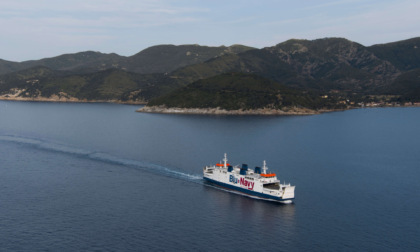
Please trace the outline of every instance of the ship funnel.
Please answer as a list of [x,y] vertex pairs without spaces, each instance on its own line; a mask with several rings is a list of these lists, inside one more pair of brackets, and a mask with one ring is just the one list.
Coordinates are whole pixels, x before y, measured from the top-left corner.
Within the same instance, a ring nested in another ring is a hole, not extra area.
[[240,174],[242,175],[246,175],[248,169],[248,165],[246,164],[242,164],[242,166],[240,170]]

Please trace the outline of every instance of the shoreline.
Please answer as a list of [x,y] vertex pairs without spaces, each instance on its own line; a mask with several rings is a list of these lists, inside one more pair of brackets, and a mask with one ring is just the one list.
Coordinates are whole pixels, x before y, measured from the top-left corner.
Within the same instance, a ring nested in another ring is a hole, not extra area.
[[50,98],[44,97],[31,98],[27,97],[8,97],[0,96],[0,101],[12,101],[33,102],[47,102],[68,103],[113,103],[117,104],[138,105],[145,105],[148,103],[141,101],[131,101],[111,100],[93,100],[73,98],[59,97],[61,98],[53,97],[48,97]]
[[249,110],[228,110],[217,108],[167,108],[163,106],[145,106],[141,108],[136,110],[136,112],[145,113],[170,114],[180,114],[203,115],[249,115],[286,116],[313,115],[317,115],[325,113],[345,111],[354,109],[369,108],[382,108],[399,107],[403,108],[416,107],[420,107],[420,103],[416,103],[406,104],[408,103],[401,105],[388,105],[374,106],[370,105],[364,106],[349,106],[345,108],[339,109],[323,109],[315,110],[306,108],[288,107],[283,110],[277,109],[270,109],[266,108]]
[[301,108],[293,107],[287,108],[283,110],[275,109],[270,109],[266,108],[249,110],[228,110],[217,108],[168,108],[161,106],[146,106],[136,110],[136,112],[145,113],[173,114],[181,114],[216,115],[286,115],[315,115],[328,112],[342,111],[348,109],[326,110],[328,109],[318,110],[314,110],[306,108]]
[[162,106],[147,106],[147,102],[141,101],[102,100],[96,100],[78,99],[73,97],[69,98],[61,96],[62,97],[38,97],[34,98],[24,97],[6,97],[0,95],[0,101],[10,101],[33,102],[71,103],[110,103],[132,105],[145,105],[135,111],[137,112],[144,113],[169,114],[212,115],[236,115],[285,116],[312,115],[316,115],[324,113],[344,111],[362,108],[376,108],[399,107],[403,108],[408,107],[420,107],[420,103],[417,102],[413,103],[407,103],[399,105],[395,104],[374,104],[376,105],[368,104],[360,107],[356,106],[348,106],[347,108],[339,109],[325,109],[315,110],[306,108],[288,107],[282,110],[265,108],[249,110],[228,110],[217,108],[169,108]]

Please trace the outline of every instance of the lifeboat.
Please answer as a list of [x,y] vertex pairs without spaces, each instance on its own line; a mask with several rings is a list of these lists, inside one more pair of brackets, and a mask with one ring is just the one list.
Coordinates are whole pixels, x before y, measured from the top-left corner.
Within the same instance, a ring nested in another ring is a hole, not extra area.
[[[221,164],[219,163],[215,165],[218,167],[224,167],[224,164]],[[226,164],[226,166],[230,166],[230,164]]]

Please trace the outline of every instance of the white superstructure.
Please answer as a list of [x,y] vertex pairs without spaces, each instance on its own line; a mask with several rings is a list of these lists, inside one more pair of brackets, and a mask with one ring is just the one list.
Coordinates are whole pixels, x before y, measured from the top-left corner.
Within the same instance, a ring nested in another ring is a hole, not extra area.
[[257,167],[253,170],[247,168],[249,167],[245,164],[241,166],[231,166],[228,162],[226,153],[223,160],[223,163],[219,163],[211,166],[205,166],[203,169],[203,177],[205,180],[225,188],[236,190],[243,193],[267,200],[279,201],[285,203],[291,203],[294,198],[294,194],[295,186],[291,186],[290,184],[281,184],[274,173],[267,173],[267,168],[265,160],[263,163],[263,167]]

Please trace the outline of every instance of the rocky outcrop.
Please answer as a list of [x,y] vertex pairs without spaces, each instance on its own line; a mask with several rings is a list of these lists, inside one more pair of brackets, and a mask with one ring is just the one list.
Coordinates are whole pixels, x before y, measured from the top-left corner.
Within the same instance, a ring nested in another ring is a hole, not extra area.
[[319,39],[311,41],[307,40],[298,40],[294,39],[284,42],[273,47],[269,47],[264,49],[282,61],[288,64],[299,74],[307,78],[327,80],[338,85],[344,89],[361,89],[372,88],[377,86],[391,83],[401,72],[388,61],[380,59],[366,47],[346,39],[338,38],[328,38],[326,39]]

